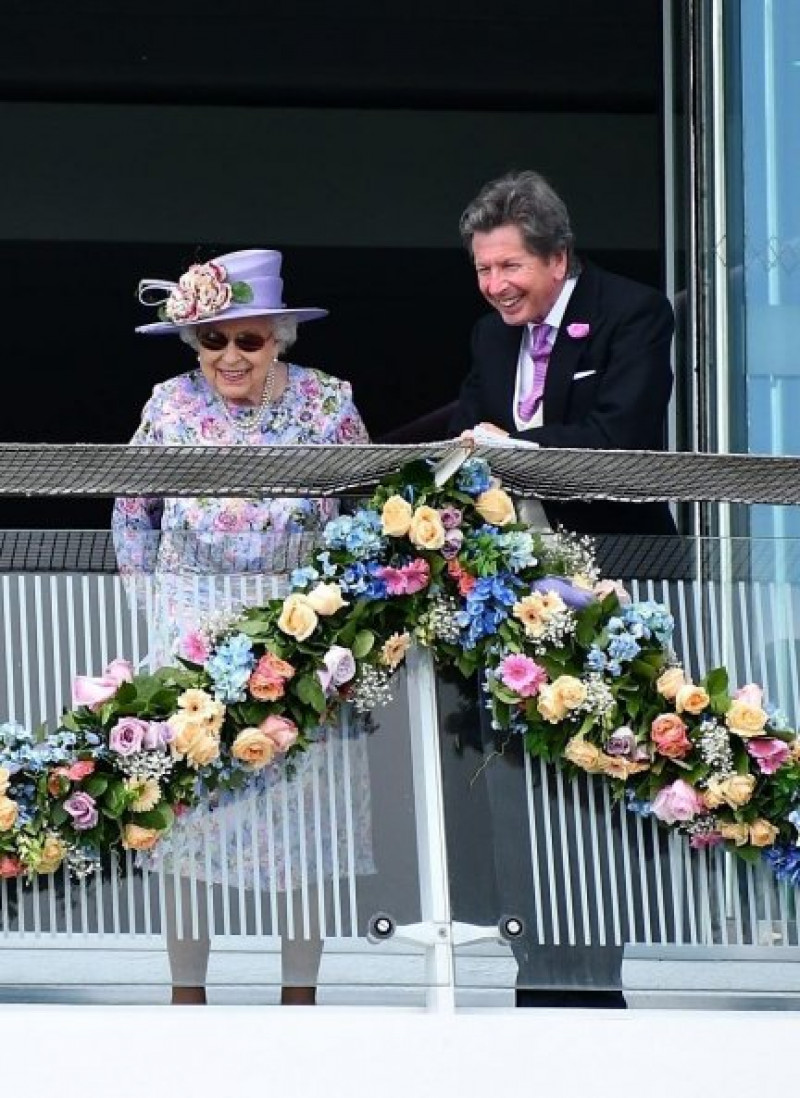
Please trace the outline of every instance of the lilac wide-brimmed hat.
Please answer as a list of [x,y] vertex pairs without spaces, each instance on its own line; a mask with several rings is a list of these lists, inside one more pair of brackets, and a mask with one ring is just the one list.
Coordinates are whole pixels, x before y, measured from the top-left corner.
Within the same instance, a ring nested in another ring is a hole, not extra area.
[[158,307],[159,322],[136,327],[137,332],[147,334],[171,334],[192,326],[255,316],[292,316],[299,322],[323,318],[329,311],[319,308],[289,308],[282,302],[283,282],[280,276],[282,257],[280,252],[273,250],[250,249],[228,253],[202,264],[194,264],[175,282],[156,279],[144,279],[139,283],[138,296],[143,305]]

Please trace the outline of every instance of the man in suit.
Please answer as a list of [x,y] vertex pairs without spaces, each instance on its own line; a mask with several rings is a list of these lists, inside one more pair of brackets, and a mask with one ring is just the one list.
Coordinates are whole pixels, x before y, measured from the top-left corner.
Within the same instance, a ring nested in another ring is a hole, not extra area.
[[[663,449],[666,413],[672,387],[670,347],[675,322],[670,304],[661,292],[580,261],[573,252],[574,240],[565,203],[539,174],[525,170],[488,183],[461,216],[460,231],[475,264],[480,291],[495,311],[478,322],[472,334],[472,367],[461,389],[458,405],[450,424],[453,433],[478,426],[550,447],[602,449]],[[543,504],[549,524],[589,534],[671,534],[676,530],[667,505],[556,501]]]

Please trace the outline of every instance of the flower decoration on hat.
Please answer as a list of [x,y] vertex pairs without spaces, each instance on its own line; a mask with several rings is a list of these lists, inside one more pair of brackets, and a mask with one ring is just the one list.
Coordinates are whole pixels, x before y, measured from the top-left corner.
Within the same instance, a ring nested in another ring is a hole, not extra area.
[[[179,279],[177,284],[153,283],[144,283],[139,294],[148,293],[155,289],[169,289],[168,297],[160,304],[158,312],[160,319],[178,325],[192,323],[214,317],[233,304],[250,304],[254,296],[251,286],[243,281],[229,282],[226,268],[218,262],[210,261],[202,264],[193,264]],[[154,304],[151,297],[149,303]]]

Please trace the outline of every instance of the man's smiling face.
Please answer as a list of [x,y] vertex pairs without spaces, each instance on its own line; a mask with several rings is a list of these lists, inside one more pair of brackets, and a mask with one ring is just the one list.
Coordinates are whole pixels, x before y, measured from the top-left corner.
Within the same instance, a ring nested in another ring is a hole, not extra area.
[[543,321],[557,299],[566,278],[567,266],[567,252],[559,252],[545,258],[529,251],[519,228],[513,224],[507,224],[487,232],[476,232],[472,238],[472,252],[480,291],[486,299],[500,314],[506,324],[520,325]]

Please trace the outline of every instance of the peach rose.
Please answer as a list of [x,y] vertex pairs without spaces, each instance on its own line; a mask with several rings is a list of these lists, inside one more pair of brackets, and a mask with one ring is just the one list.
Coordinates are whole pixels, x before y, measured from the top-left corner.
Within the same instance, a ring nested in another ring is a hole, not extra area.
[[122,844],[125,849],[144,851],[150,850],[157,844],[162,834],[160,830],[141,826],[133,823],[129,823],[124,826],[122,836]]
[[693,747],[687,736],[687,728],[683,721],[677,714],[666,713],[660,715],[654,719],[651,725],[651,737],[658,753],[665,757],[675,759],[683,758]]
[[439,549],[444,545],[446,532],[444,525],[438,511],[428,506],[423,505],[414,511],[408,530],[408,538],[418,549],[435,550]]
[[749,840],[752,845],[758,847],[764,847],[773,845],[778,836],[779,832],[778,828],[773,825],[768,821],[762,818],[758,818],[750,824],[749,833]]
[[381,516],[382,531],[385,535],[393,537],[404,537],[408,532],[412,521],[413,509],[406,499],[398,495],[392,495],[383,505]]
[[568,710],[579,708],[585,702],[587,695],[587,687],[581,680],[573,676],[561,675],[551,685],[556,695]]
[[734,842],[736,846],[741,846],[746,845],[749,841],[749,827],[747,823],[731,822],[720,822],[718,825],[718,830],[723,839]]
[[546,684],[540,687],[536,702],[537,710],[546,721],[556,724],[564,720],[568,711],[563,699],[554,691],[554,684]]
[[612,778],[624,781],[633,775],[643,772],[649,768],[649,762],[635,761],[619,756],[610,756],[602,753],[600,761],[602,773]]
[[743,700],[734,700],[725,716],[725,720],[731,732],[743,738],[748,738],[763,735],[768,716],[764,710]]
[[574,736],[567,744],[564,750],[564,756],[567,760],[589,773],[593,774],[602,772],[602,752],[594,745],[588,742],[582,736]]
[[308,592],[307,599],[314,611],[321,616],[330,616],[346,605],[347,601],[342,596],[341,588],[335,583],[320,583]]
[[663,671],[656,682],[656,688],[659,694],[668,700],[674,701],[679,689],[683,687],[686,683],[685,675],[682,667],[671,667]]
[[500,527],[516,522],[517,518],[513,502],[506,492],[499,488],[490,488],[477,497],[474,506],[483,519],[492,525]]
[[4,796],[7,792],[10,784],[10,771],[4,767],[0,767],[0,796]]
[[318,616],[313,606],[306,595],[296,593],[288,596],[284,601],[282,610],[277,624],[282,631],[300,641],[307,639],[316,628],[318,623]]
[[188,737],[183,753],[189,765],[195,768],[206,766],[220,756],[219,741],[214,735],[200,729]]
[[0,831],[6,831],[12,829],[18,817],[18,806],[15,801],[4,795],[0,797]]
[[35,871],[41,874],[49,874],[55,872],[61,864],[66,854],[66,849],[64,844],[58,836],[53,834],[47,834],[35,866]]
[[693,715],[699,715],[710,703],[710,697],[705,689],[688,682],[677,690],[674,700],[677,713],[687,712]]
[[703,796],[706,806],[711,809],[720,807],[723,803],[734,809],[739,808],[748,803],[752,797],[757,779],[751,774],[741,775],[737,774],[721,781],[714,779],[710,780]]
[[232,755],[245,764],[252,770],[258,770],[272,762],[275,754],[275,747],[272,741],[261,728],[251,727],[243,729],[236,737],[231,748]]

